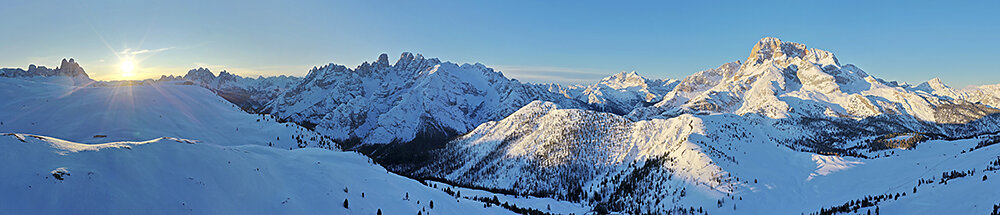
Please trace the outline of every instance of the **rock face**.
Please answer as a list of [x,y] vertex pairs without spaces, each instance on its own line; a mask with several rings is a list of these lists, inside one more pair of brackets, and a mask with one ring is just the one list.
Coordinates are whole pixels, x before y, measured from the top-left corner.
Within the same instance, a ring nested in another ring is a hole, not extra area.
[[76,63],[74,59],[70,58],[69,60],[63,59],[59,68],[56,69],[58,75],[62,76],[75,77],[81,77],[86,79],[90,79],[82,67],[77,63]]
[[77,85],[88,85],[94,83],[94,82],[85,71],[74,59],[70,58],[71,59],[63,59],[59,67],[55,69],[50,69],[43,66],[36,66],[33,64],[29,65],[28,70],[24,70],[19,68],[6,68],[0,69],[0,77],[10,77],[14,78],[25,77],[66,77],[72,80]]

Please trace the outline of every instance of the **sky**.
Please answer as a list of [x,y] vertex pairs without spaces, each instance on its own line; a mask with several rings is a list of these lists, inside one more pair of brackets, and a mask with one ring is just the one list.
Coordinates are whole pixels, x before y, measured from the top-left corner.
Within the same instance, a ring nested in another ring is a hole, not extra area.
[[[333,63],[354,67],[366,61],[374,61],[380,53],[388,53],[393,62],[404,50],[457,63],[479,62],[502,71],[506,76],[529,82],[588,83],[621,71],[635,71],[646,77],[681,79],[695,72],[717,67],[723,63],[746,59],[753,45],[761,38],[770,36],[833,52],[843,64],[853,64],[882,79],[918,83],[937,77],[953,87],[1000,83],[1000,70],[994,64],[1000,56],[1000,12],[1000,1],[629,1],[240,1],[166,1],[92,0],[88,1],[0,0],[0,67],[26,67],[30,64],[56,67],[62,58],[74,58],[97,80],[143,79],[169,75],[180,75],[193,68],[204,67],[245,76],[304,75],[315,66]],[[135,67],[131,73],[124,73],[121,64],[129,59]]]

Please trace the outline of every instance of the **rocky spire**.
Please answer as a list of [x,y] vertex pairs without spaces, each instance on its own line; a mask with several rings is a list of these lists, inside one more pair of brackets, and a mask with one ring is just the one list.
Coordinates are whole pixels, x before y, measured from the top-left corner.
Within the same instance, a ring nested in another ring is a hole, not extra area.
[[388,55],[385,53],[383,53],[379,55],[378,60],[372,65],[374,66],[383,67],[387,67],[389,66]]
[[57,74],[65,76],[74,77],[80,76],[89,79],[89,77],[84,70],[74,59],[70,58],[69,60],[63,59],[60,66],[55,70],[57,70]]

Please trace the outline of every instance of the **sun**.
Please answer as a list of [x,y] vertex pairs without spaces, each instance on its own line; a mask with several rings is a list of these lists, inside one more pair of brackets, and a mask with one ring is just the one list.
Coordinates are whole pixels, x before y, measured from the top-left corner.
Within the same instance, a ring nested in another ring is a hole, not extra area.
[[135,64],[130,60],[123,60],[120,66],[121,72],[122,72],[122,76],[126,77],[130,77],[134,75],[133,71],[135,68]]

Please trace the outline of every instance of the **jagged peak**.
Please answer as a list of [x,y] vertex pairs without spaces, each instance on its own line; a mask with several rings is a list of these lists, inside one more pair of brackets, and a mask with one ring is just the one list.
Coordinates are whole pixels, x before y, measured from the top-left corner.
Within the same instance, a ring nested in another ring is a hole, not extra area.
[[56,69],[70,70],[74,70],[78,68],[82,69],[78,63],[72,58],[69,58],[68,61],[64,58],[61,63],[61,65]]
[[377,61],[372,65],[387,67],[385,66],[389,66],[388,55],[385,53],[383,53],[379,55]]
[[768,59],[779,58],[784,56],[793,57],[800,57],[805,56],[808,50],[806,46],[803,44],[791,42],[786,42],[774,37],[765,37],[757,42],[751,51],[751,53],[746,62],[759,64]]
[[199,79],[197,80],[206,79],[213,79],[217,77],[207,68],[199,67],[198,68],[189,70],[186,75],[182,76],[186,79],[192,80]]
[[422,62],[426,59],[420,54],[414,54],[410,52],[402,52],[400,57],[397,61],[393,66],[405,66],[415,62]]

